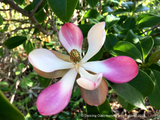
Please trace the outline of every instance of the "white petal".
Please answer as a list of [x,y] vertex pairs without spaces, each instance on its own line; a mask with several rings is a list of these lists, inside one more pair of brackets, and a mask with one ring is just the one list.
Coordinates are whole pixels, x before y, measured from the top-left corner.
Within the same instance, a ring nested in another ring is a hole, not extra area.
[[105,28],[104,30],[105,26],[105,22],[101,22],[96,24],[89,30],[88,35],[88,43],[89,45],[88,50],[86,54],[82,60],[83,63],[90,59],[92,57],[100,50],[104,43],[106,37]]
[[35,67],[40,70],[44,72],[52,72],[56,70],[65,69],[71,68],[73,67],[72,63],[64,61],[56,57],[50,50],[45,49],[41,48],[43,49],[36,49],[31,52],[30,53],[28,57],[30,63]]
[[102,73],[99,73],[95,75],[93,75],[87,72],[84,68],[80,67],[79,69],[79,73],[81,76],[81,78],[77,79],[77,81],[78,85],[88,90],[93,90],[97,88],[100,84],[102,79]]

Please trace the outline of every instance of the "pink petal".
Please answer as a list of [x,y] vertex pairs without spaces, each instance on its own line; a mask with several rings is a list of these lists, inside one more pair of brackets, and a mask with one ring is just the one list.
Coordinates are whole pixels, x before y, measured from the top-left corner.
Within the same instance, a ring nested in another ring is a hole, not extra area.
[[58,113],[62,111],[68,104],[69,103],[72,91],[72,90],[77,73],[75,69],[70,69],[72,70],[68,71],[66,75],[58,82],[48,87],[42,91],[38,97],[37,102],[37,108],[40,114],[45,115],[53,115]]
[[79,69],[79,73],[81,77],[82,78],[77,79],[77,81],[78,85],[85,89],[89,90],[93,90],[97,88],[100,84],[102,79],[102,73],[101,73],[94,75],[91,74],[87,72],[84,68],[80,67]]
[[81,87],[80,88],[81,94],[83,98],[86,103],[92,106],[98,106],[102,104],[106,99],[107,94],[108,90],[108,87],[106,81],[105,82],[104,78],[102,78],[101,83],[97,89],[93,90],[87,90]]
[[60,59],[49,50],[45,49],[40,48],[42,49],[36,49],[31,52],[30,53],[28,56],[29,62],[36,68],[44,72],[52,72],[56,70],[64,69],[68,69],[73,67],[72,63],[64,61]]
[[59,37],[60,41],[63,46],[68,52],[69,54],[72,49],[76,49],[77,50],[81,53],[81,48],[83,40],[83,36],[81,31],[75,24],[71,23],[65,23],[61,28],[59,32]]
[[105,26],[105,22],[101,22],[96,24],[89,30],[88,35],[88,43],[89,45],[88,50],[86,54],[82,60],[83,63],[90,59],[92,57],[100,50],[104,43],[106,37],[105,28],[104,30]]
[[98,73],[102,72],[104,77],[112,82],[117,83],[124,83],[128,82],[133,79],[133,78],[137,76],[138,72],[138,67],[136,63],[132,58],[125,56],[118,56],[116,57],[115,57],[102,61],[88,62],[83,64],[82,66],[86,69],[93,72]]

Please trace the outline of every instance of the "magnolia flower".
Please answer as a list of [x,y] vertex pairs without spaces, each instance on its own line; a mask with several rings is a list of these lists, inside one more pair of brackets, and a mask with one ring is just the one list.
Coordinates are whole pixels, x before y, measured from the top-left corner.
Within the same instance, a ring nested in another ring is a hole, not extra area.
[[133,79],[137,75],[138,71],[138,67],[135,61],[131,57],[123,56],[113,57],[109,59],[101,61],[96,61],[86,62],[100,50],[104,43],[106,35],[104,28],[105,28],[105,22],[100,22],[95,25],[89,30],[87,38],[88,40],[88,49],[86,54],[82,59],[81,50],[83,40],[83,36],[81,30],[75,25],[71,23],[65,23],[61,28],[59,32],[59,38],[61,43],[68,52],[70,56],[62,54],[58,52],[51,50],[43,49],[36,49],[31,52],[28,57],[29,61],[33,66],[35,71],[40,75],[47,78],[51,78],[62,77],[60,81],[46,88],[42,91],[38,97],[37,102],[37,108],[41,115],[53,115],[58,113],[62,111],[69,103],[75,79],[80,88],[81,94],[84,100],[87,104],[96,106],[100,105],[105,101],[108,90],[107,84],[103,77],[104,77],[112,82],[117,83],[124,83],[129,81]]

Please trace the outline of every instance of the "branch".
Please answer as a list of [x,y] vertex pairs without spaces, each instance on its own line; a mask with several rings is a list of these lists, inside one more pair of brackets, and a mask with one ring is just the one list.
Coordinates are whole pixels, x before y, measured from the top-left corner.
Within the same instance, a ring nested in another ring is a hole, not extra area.
[[29,17],[30,16],[30,12],[25,10],[21,8],[16,4],[12,1],[14,0],[5,0],[5,3],[8,3],[12,9],[14,9],[19,12],[23,14],[24,16],[28,16]]
[[[21,8],[16,4],[12,1],[14,0],[5,0],[5,3],[8,3],[12,9],[14,9],[19,12],[23,14],[25,16],[29,17],[30,20],[32,24],[34,24],[36,28],[38,28],[43,34],[50,35],[54,32],[53,31],[49,31],[49,32],[43,28],[35,18],[30,11],[27,11]],[[35,12],[38,7],[39,3],[36,7],[37,7],[35,10]],[[41,2],[44,0],[39,1]]]

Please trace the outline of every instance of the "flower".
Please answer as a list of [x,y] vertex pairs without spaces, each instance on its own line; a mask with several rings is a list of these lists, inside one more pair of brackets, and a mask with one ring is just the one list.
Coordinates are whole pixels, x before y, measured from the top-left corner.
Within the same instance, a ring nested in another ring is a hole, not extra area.
[[105,28],[105,22],[101,22],[96,24],[89,30],[87,38],[89,43],[88,50],[85,56],[82,59],[81,52],[81,48],[83,40],[83,36],[81,30],[75,25],[71,23],[65,23],[61,28],[59,32],[59,38],[61,43],[68,52],[70,56],[62,54],[52,50],[51,51],[46,49],[40,48],[42,49],[36,49],[31,52],[28,57],[29,61],[33,66],[35,71],[40,75],[47,78],[51,78],[62,77],[60,81],[46,88],[42,91],[38,97],[37,102],[37,107],[40,114],[45,115],[53,115],[58,113],[62,111],[68,104],[70,100],[71,95],[73,86],[77,75],[81,76],[76,80],[80,88],[81,94],[84,100],[87,104],[96,106],[100,105],[105,101],[108,90],[107,84],[103,77],[104,77],[112,82],[117,83],[124,83],[129,81],[133,79],[138,73],[138,67],[136,63],[132,58],[125,56],[112,57],[106,60],[100,61],[96,61],[86,62],[100,50],[104,43],[106,35],[104,28]]

